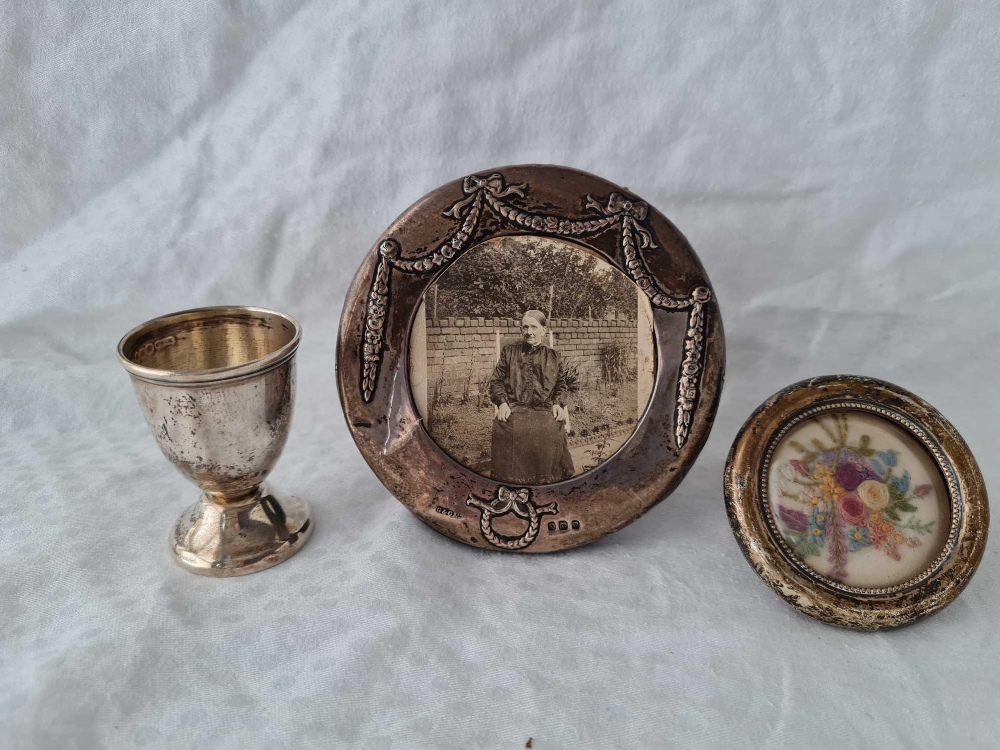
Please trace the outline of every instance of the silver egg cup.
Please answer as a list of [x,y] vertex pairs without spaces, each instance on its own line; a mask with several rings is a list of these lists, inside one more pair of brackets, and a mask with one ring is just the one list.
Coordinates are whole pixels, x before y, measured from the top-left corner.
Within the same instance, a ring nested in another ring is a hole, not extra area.
[[256,572],[278,564],[295,554],[309,538],[313,525],[305,502],[276,492],[264,483],[286,444],[292,414],[295,385],[295,356],[301,337],[301,327],[291,316],[257,307],[228,306],[195,309],[164,315],[138,326],[123,337],[118,346],[118,358],[129,373],[146,420],[162,452],[176,468],[203,491],[199,501],[186,510],[173,527],[169,541],[173,557],[180,566],[199,575],[226,577]]

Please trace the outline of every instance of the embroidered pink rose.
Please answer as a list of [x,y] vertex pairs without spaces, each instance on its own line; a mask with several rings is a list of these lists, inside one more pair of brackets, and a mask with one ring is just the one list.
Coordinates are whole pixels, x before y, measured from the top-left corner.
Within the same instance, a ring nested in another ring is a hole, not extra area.
[[858,495],[851,492],[845,492],[840,497],[838,504],[838,511],[840,516],[849,524],[858,525],[864,523],[867,511],[866,507]]

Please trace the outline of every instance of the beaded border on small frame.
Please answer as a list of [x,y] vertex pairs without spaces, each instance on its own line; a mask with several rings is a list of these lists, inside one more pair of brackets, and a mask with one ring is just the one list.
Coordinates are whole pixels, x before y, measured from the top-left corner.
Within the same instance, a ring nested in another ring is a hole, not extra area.
[[[798,571],[818,583],[840,592],[864,596],[881,596],[893,594],[918,586],[937,572],[954,550],[958,539],[962,509],[962,498],[954,469],[939,447],[921,427],[903,414],[884,406],[860,401],[839,401],[808,408],[790,418],[771,439],[765,451],[759,481],[759,498],[768,529],[773,539],[787,560],[793,564]],[[888,587],[854,587],[838,582],[820,574],[808,566],[796,556],[781,535],[770,507],[768,485],[772,455],[784,437],[795,426],[812,417],[825,412],[846,410],[866,411],[891,420],[902,427],[930,453],[948,488],[950,511],[950,527],[946,544],[937,557],[920,573],[907,581]]]

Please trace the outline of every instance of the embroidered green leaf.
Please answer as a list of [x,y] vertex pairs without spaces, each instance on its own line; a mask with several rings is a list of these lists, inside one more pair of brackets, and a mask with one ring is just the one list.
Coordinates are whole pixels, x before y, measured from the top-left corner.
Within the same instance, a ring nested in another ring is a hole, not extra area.
[[[824,420],[818,420],[818,423],[821,428],[831,440],[835,443],[839,442],[839,438],[827,425]],[[838,422],[837,427],[839,433],[840,427]]]
[[844,413],[839,415],[835,415],[835,419],[838,427],[838,443],[839,447],[844,447],[847,441],[849,426],[848,418]]
[[920,534],[927,534],[931,533],[934,521],[930,521],[925,523],[921,523],[915,519],[911,519],[907,524],[900,526],[901,529],[910,530],[914,531]]
[[884,512],[886,516],[892,520],[897,522],[901,522],[901,518],[893,506],[888,506]]
[[786,542],[796,555],[801,558],[812,556],[818,556],[820,553],[818,546],[814,543],[808,540],[808,535],[804,532],[786,532],[784,536]]
[[800,544],[795,547],[794,552],[800,557],[818,556],[820,552],[819,548],[815,544],[805,540],[803,540]]
[[899,510],[903,512],[913,512],[917,510],[916,506],[904,500],[899,501],[895,507]]

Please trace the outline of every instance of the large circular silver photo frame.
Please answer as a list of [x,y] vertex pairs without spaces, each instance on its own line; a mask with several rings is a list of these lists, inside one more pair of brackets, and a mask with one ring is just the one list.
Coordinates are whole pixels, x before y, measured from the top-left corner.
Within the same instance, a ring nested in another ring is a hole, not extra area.
[[720,311],[704,269],[680,232],[661,214],[626,189],[592,175],[565,167],[526,165],[482,171],[434,190],[401,215],[376,242],[349,288],[338,340],[338,388],[348,426],[366,461],[389,490],[421,520],[447,537],[488,551],[555,552],[589,543],[630,523],[675,490],[707,440],[721,392],[725,355]]

